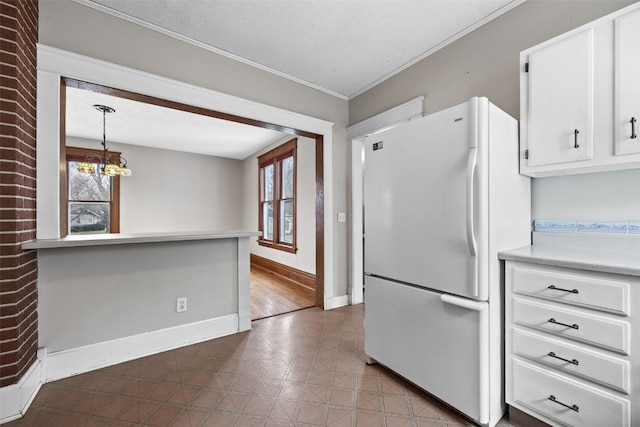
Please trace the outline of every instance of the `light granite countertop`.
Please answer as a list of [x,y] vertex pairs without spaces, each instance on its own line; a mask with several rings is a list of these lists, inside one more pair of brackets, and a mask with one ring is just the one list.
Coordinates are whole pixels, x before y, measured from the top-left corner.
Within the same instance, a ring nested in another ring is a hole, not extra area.
[[533,232],[533,245],[499,252],[499,258],[504,260],[571,268],[594,271],[636,276],[640,276],[640,236],[625,235]]
[[37,249],[45,249],[98,246],[130,244],[164,242],[182,242],[200,240],[208,240],[259,236],[261,232],[253,231],[201,231],[195,232],[155,233],[106,234],[78,235],[54,239],[39,239],[26,242],[22,245],[22,250]]

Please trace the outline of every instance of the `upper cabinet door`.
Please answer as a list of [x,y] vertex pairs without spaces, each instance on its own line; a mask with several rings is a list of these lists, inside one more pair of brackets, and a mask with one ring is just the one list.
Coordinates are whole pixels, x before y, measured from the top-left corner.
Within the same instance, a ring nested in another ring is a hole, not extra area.
[[520,57],[520,174],[535,177],[597,172],[640,168],[640,46],[640,1],[629,6],[521,52]]
[[588,29],[544,46],[528,54],[528,72],[526,76],[528,80],[528,124],[526,169],[542,166],[587,160],[593,158],[593,29]]
[[616,100],[615,123],[615,154],[620,155],[640,153],[640,137],[637,136],[640,129],[640,9],[619,17],[615,21],[616,48],[615,53],[616,68],[615,92]]

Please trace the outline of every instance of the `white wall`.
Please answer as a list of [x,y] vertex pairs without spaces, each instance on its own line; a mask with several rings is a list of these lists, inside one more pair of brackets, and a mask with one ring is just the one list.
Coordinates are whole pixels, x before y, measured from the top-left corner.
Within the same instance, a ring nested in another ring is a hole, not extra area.
[[575,175],[534,179],[532,189],[532,219],[594,220],[613,221],[640,220],[640,169],[632,170]]
[[[315,170],[315,140],[304,137],[297,137],[297,169],[296,173],[297,187],[296,213],[297,217],[297,242],[298,250],[295,254],[277,250],[258,245],[257,239],[251,239],[250,249],[251,253],[309,273],[315,274]],[[244,182],[242,211],[243,215],[243,230],[255,230],[258,226],[258,168],[257,157],[266,152],[290,140],[292,136],[287,137],[254,154],[243,161]]]
[[[131,177],[120,177],[121,204],[120,233],[241,230],[242,226],[241,216],[242,202],[242,162],[238,160],[131,145],[108,142],[109,150],[122,152],[133,172]],[[99,141],[68,137],[66,145],[100,150]],[[257,230],[257,224],[252,227],[246,230]]]

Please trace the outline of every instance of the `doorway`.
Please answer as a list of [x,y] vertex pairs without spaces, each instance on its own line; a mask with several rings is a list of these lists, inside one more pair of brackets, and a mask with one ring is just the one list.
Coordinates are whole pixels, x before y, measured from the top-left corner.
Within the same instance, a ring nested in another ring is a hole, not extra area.
[[[239,116],[159,98],[104,86],[75,79],[61,77],[62,86],[86,90],[112,96],[160,106],[251,126],[255,126],[278,131],[285,133],[311,138],[315,143],[315,219],[316,277],[312,294],[307,291],[302,293],[306,295],[296,309],[308,306],[310,298],[313,305],[324,308],[324,207],[323,144],[324,140],[323,135],[251,119],[244,118]],[[60,194],[60,226],[62,235],[68,235],[66,217],[67,195],[64,190]],[[65,112],[65,91],[60,91],[61,112]],[[61,135],[64,135],[65,118],[63,113],[61,117]],[[65,145],[60,143],[60,155],[63,159],[65,155]],[[288,299],[301,300],[297,295]],[[286,311],[293,311],[289,307]],[[280,286],[281,290],[287,287]]]
[[280,275],[263,267],[258,264],[252,263],[250,274],[251,314],[252,321],[287,313],[315,306],[315,289]]

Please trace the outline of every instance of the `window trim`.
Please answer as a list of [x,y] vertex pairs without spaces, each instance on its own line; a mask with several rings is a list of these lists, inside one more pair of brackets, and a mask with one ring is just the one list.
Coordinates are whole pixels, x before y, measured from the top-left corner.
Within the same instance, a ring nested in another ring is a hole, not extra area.
[[[120,176],[113,176],[111,179],[111,183],[110,187],[111,191],[110,210],[110,229],[109,234],[116,234],[120,232]],[[67,166],[69,161],[83,161],[88,153],[94,153],[97,151],[90,149],[66,146],[65,157],[65,170],[67,170],[66,179],[66,205],[63,210],[67,212],[64,218],[67,228],[67,235],[71,235],[69,225],[68,211],[69,201],[69,179],[68,168]],[[108,151],[115,159],[119,160],[121,152]]]
[[[258,228],[261,234],[258,238],[258,245],[292,253],[297,253],[297,145],[297,138],[293,138],[268,152],[258,156]],[[282,181],[281,172],[279,166],[282,160],[289,157],[293,157],[293,168],[294,172],[293,179],[293,223],[292,244],[280,242],[280,203],[282,199]],[[263,177],[262,170],[267,165],[274,165],[274,194],[272,202],[273,204],[273,240],[264,239],[263,218],[262,181]]]

